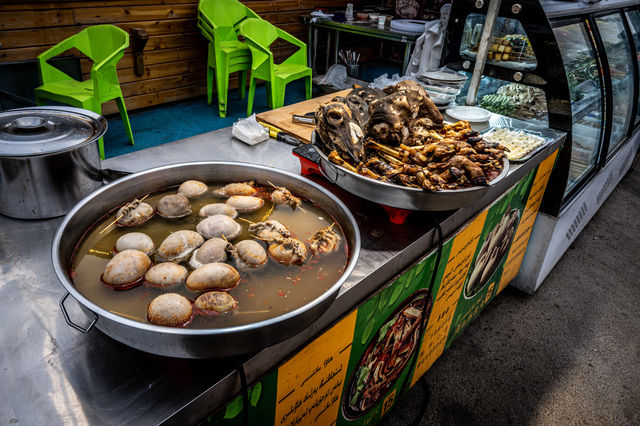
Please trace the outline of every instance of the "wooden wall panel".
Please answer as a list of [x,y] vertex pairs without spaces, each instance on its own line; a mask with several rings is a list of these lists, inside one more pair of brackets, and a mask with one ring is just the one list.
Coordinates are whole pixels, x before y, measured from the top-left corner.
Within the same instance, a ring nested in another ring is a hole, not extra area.
[[[197,0],[96,0],[67,2],[59,0],[0,0],[0,63],[34,60],[38,55],[53,45],[91,25],[104,24],[114,24],[128,32],[133,28],[143,28],[149,36],[143,55],[145,65],[143,75],[137,76],[134,71],[134,60],[132,48],[128,48],[118,66],[118,74],[127,107],[130,111],[199,96],[206,92],[206,67],[207,45],[197,26]],[[324,7],[344,7],[349,0],[323,0],[319,2],[308,0],[248,0],[242,2],[262,17],[302,40],[306,40],[306,28],[300,17],[320,4]],[[276,43],[273,47],[277,62],[296,50],[284,43]],[[80,56],[83,75],[88,78],[92,61]],[[108,114],[117,112],[114,101],[104,105],[103,113]],[[230,87],[238,87],[235,75],[230,82]]]

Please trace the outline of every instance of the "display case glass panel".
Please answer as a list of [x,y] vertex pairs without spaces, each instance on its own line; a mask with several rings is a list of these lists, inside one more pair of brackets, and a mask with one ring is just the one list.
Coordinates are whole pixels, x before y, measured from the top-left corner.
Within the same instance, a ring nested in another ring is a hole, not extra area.
[[562,55],[571,97],[572,121],[572,151],[568,182],[565,193],[569,191],[596,166],[603,133],[603,103],[601,87],[600,69],[596,60],[596,53],[587,30],[583,23],[576,23],[555,28],[554,32]]
[[[635,54],[638,64],[638,68],[640,71],[640,11],[636,10],[626,12],[632,36],[634,40],[636,50]],[[640,98],[639,96],[637,101],[638,105],[634,122],[637,123],[640,118]]]
[[[520,22],[515,19],[498,17],[493,30],[487,58],[487,63],[517,70],[534,70],[537,65],[537,60],[527,36]],[[478,14],[471,14],[466,17],[463,36],[460,48],[460,56],[475,61],[486,16]]]
[[603,42],[609,66],[612,83],[613,111],[611,137],[609,143],[608,155],[612,155],[615,150],[624,140],[631,120],[632,107],[634,82],[631,61],[632,56],[628,37],[620,13],[596,18],[596,22]]

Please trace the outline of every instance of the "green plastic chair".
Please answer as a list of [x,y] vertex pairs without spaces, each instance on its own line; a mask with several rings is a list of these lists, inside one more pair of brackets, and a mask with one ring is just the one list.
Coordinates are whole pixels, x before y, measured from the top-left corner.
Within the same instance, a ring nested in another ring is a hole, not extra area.
[[200,0],[198,7],[198,25],[204,37],[209,41],[208,52],[207,77],[207,102],[211,105],[212,99],[214,72],[216,83],[220,118],[226,116],[229,75],[234,72],[240,72],[239,84],[240,92],[240,99],[244,99],[247,73],[251,68],[251,52],[246,43],[239,41],[237,35],[239,23],[248,18],[259,18],[256,14],[241,3],[235,0]]
[[[43,105],[45,99],[86,109],[101,114],[101,107],[103,103],[115,99],[130,143],[134,145],[131,127],[117,76],[116,66],[122,57],[129,44],[129,38],[128,33],[113,25],[99,25],[87,28],[61,42],[38,56],[38,63],[42,84],[35,89],[35,94],[37,105]],[[76,48],[93,61],[89,79],[84,81],[78,81],[52,66],[46,61],[72,48]],[[99,141],[100,158],[104,160],[104,150],[102,137]]]
[[[312,81],[312,70],[307,65],[307,47],[305,43],[266,21],[255,19],[248,19],[240,24],[240,34],[246,39],[252,54],[252,65],[248,98],[247,115],[251,115],[257,78],[267,81],[268,106],[273,109],[281,108],[284,104],[286,85],[290,82],[302,78],[306,78],[306,99],[311,99]],[[279,64],[274,63],[273,55],[269,47],[278,37],[299,47],[298,50]]]

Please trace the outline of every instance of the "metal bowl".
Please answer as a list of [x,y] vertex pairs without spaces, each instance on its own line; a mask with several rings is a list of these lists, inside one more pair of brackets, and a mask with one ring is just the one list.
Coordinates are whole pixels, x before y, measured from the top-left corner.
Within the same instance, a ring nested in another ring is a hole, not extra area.
[[453,190],[443,190],[435,192],[429,192],[419,188],[412,188],[375,180],[350,171],[330,161],[319,145],[319,137],[315,130],[311,137],[311,141],[320,158],[320,164],[322,172],[328,180],[353,194],[374,202],[384,205],[408,210],[427,211],[444,211],[458,209],[472,204],[482,198],[492,185],[494,185],[507,176],[509,169],[509,161],[505,156],[502,172],[486,186],[477,186]]
[[[69,325],[86,333],[94,326],[111,337],[134,348],[160,355],[184,358],[209,358],[231,356],[259,350],[295,335],[316,321],[327,309],[337,295],[341,286],[353,270],[360,251],[360,238],[357,223],[345,205],[331,193],[317,184],[292,173],[252,164],[229,162],[196,162],[178,164],[151,169],[122,178],[94,192],[82,200],[70,211],[57,230],[52,247],[52,260],[57,277],[68,292],[61,301],[61,308]],[[75,287],[69,277],[74,251],[85,233],[101,218],[115,207],[142,194],[179,184],[188,178],[209,182],[226,182],[254,180],[259,184],[285,186],[293,192],[312,200],[333,216],[343,229],[348,245],[349,259],[343,274],[326,292],[310,302],[287,313],[267,320],[239,326],[214,329],[190,329],[163,327],[143,323],[126,318],[105,310],[82,295]],[[79,302],[91,324],[85,329],[71,321],[64,307],[64,303],[69,294]]]

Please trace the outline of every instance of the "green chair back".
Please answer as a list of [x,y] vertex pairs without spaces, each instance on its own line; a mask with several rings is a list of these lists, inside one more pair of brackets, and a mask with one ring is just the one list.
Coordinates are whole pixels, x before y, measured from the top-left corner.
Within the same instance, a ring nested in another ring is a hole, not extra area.
[[246,18],[258,18],[258,15],[237,0],[200,0],[198,7],[199,14],[213,27],[236,27],[238,23]]
[[[129,37],[127,32],[113,25],[97,25],[85,29],[59,43],[38,56],[38,64],[42,85],[35,89],[36,98],[39,105],[46,99],[68,104],[101,113],[101,103],[116,99],[129,141],[133,146],[133,137],[117,75],[116,65],[124,55],[124,50],[129,46]],[[78,82],[46,61],[74,47],[93,61],[89,80],[84,82]],[[105,157],[101,138],[99,145],[101,158]]]
[[200,0],[198,7],[198,25],[203,35],[209,42],[207,74],[207,98],[209,105],[212,100],[214,69],[218,96],[219,116],[226,117],[228,86],[229,74],[233,72],[240,72],[240,98],[244,97],[246,77],[246,72],[251,68],[251,52],[246,44],[238,40],[238,25],[248,18],[259,18],[256,14],[237,0]]
[[[240,34],[246,39],[252,54],[252,64],[247,115],[251,115],[253,97],[255,86],[255,78],[266,80],[268,93],[269,107],[275,109],[283,106],[285,87],[288,82],[301,78],[306,78],[306,96],[308,100],[311,96],[311,81],[312,71],[307,65],[307,45],[300,40],[268,22],[260,19],[248,18],[239,25]],[[275,64],[272,52],[270,50],[270,45],[279,38],[282,39],[300,48],[279,64]]]

